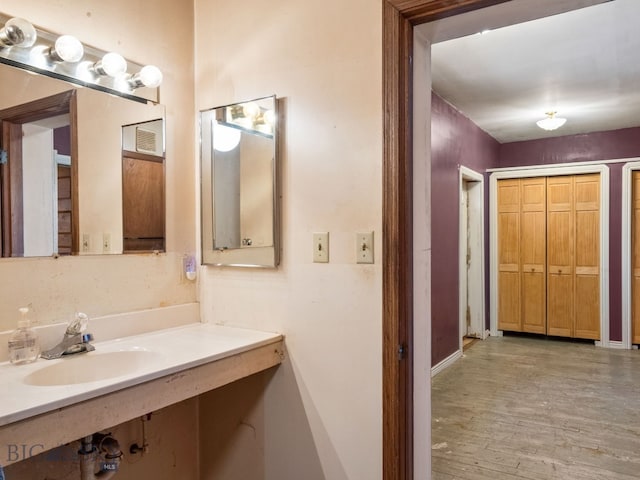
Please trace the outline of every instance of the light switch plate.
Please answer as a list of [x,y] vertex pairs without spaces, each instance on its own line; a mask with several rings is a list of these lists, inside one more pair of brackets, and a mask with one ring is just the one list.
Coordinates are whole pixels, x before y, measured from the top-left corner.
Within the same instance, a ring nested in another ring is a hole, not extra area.
[[82,252],[90,252],[91,250],[91,239],[90,234],[86,233],[85,232],[82,236]]
[[374,264],[374,236],[373,232],[360,232],[356,234],[356,246],[357,264]]
[[329,232],[318,232],[313,234],[313,263],[329,263]]
[[103,233],[103,253],[110,253],[111,251],[111,237],[110,233]]

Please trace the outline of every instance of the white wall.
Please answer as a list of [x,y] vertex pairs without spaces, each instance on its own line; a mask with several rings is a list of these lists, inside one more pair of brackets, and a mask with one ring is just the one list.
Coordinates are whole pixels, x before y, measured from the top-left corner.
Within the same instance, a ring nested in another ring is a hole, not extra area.
[[79,0],[62,0],[51,2],[36,0],[4,1],[1,8],[4,13],[29,19],[35,24],[56,32],[73,34],[87,44],[106,50],[115,50],[136,62],[156,64],[164,72],[164,82],[160,89],[160,101],[166,106],[167,134],[166,186],[167,210],[167,255],[90,256],[76,258],[0,259],[0,330],[15,328],[18,306],[32,304],[35,321],[41,324],[68,320],[77,308],[93,316],[196,301],[196,289],[192,282],[181,280],[182,254],[195,252],[195,188],[193,82],[193,10],[191,4],[169,0],[115,0],[107,2]]
[[[256,465],[248,479],[375,480],[382,477],[382,367],[381,363],[382,273],[381,264],[382,120],[382,7],[378,0],[307,2],[288,0],[231,2],[219,0],[196,0],[196,109],[204,109],[273,94],[281,99],[282,258],[281,266],[273,271],[206,267],[201,276],[202,316],[210,321],[285,333],[289,359],[268,380],[260,415],[248,415],[225,447],[231,452],[220,465],[201,450],[206,478],[222,480],[234,478],[229,472],[247,472],[247,465]],[[357,231],[375,230],[375,265],[355,265]],[[330,231],[330,264],[312,264],[312,232]],[[252,426],[254,434],[247,434],[246,425]]]

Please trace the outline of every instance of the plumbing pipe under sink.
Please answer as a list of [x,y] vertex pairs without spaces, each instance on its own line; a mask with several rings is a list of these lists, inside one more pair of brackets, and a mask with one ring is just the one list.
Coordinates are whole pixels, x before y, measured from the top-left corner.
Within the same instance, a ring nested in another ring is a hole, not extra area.
[[[110,479],[117,473],[120,463],[122,455],[118,442],[109,434],[106,435],[97,433],[92,436],[85,437],[82,441],[82,447],[79,453],[80,460],[81,480],[106,480]],[[99,470],[96,474],[96,463],[99,463]]]

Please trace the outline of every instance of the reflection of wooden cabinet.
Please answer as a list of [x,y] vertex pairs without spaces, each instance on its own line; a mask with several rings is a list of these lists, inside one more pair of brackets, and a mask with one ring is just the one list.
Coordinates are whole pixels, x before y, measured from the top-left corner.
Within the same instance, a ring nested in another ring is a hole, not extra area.
[[124,251],[138,251],[165,250],[165,244],[164,158],[131,152],[124,152],[123,159],[123,219]]
[[58,186],[57,191],[58,239],[58,254],[63,255],[68,255],[72,253],[72,241],[73,221],[71,177],[71,169],[69,166],[57,165]]
[[510,331],[520,331],[578,338],[600,339],[600,269],[599,265],[600,239],[600,179],[598,174],[510,180],[498,181],[498,238],[499,288],[498,297],[499,329]]

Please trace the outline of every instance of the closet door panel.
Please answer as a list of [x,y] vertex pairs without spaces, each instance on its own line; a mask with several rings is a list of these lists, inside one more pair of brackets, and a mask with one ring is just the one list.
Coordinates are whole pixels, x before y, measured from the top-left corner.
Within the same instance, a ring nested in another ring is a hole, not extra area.
[[522,330],[531,333],[546,333],[546,285],[544,272],[528,272],[524,271],[522,275]]
[[575,324],[574,337],[581,338],[600,340],[600,307],[599,303],[600,295],[600,214],[599,210],[600,200],[600,180],[599,175],[577,175],[575,179],[575,229],[576,233],[575,246]]
[[546,333],[546,280],[545,276],[546,248],[546,178],[521,179],[521,243],[520,256],[521,268],[522,330],[531,333]]
[[574,312],[573,307],[574,289],[573,264],[574,234],[573,195],[573,179],[569,176],[547,178],[547,262],[548,267],[547,286],[547,334],[558,336],[572,336]]
[[521,331],[520,304],[520,269],[519,265],[520,221],[520,192],[518,180],[503,180],[498,183],[498,320],[498,328],[502,330]]
[[576,275],[575,284],[576,293],[575,300],[575,326],[574,337],[578,338],[600,340],[600,284],[598,275]]
[[572,337],[572,327],[574,314],[573,309],[573,292],[574,288],[572,275],[567,273],[550,274],[548,277],[548,291],[553,293],[548,295],[547,302],[547,335],[568,337]]

